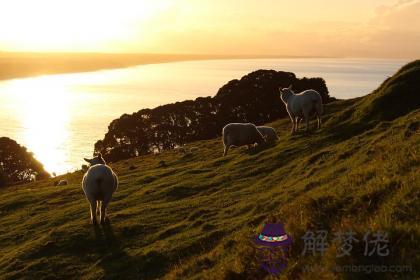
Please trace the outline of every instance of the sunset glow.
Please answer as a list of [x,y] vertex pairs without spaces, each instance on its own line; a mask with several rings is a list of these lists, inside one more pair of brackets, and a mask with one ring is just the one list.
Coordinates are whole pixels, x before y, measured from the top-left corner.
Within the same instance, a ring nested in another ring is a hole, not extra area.
[[2,2],[0,12],[0,51],[60,51],[158,53],[242,54],[284,55],[305,56],[402,57],[418,57],[420,46],[420,0],[376,0],[366,1],[358,0],[345,2],[328,0],[322,1],[301,0],[297,1],[272,0],[258,1],[243,1],[239,4],[235,1],[191,1],[187,0],[135,1],[128,0],[116,1],[63,1],[43,0],[38,1],[8,0]]
[[115,50],[127,40],[134,40],[140,33],[144,22],[151,19],[161,8],[165,7],[164,0],[157,3],[146,1],[113,1],[64,1],[45,0],[37,1],[19,1],[6,1],[7,5],[2,3],[1,17],[0,40],[2,47],[10,50],[25,51],[102,51],[111,49]]

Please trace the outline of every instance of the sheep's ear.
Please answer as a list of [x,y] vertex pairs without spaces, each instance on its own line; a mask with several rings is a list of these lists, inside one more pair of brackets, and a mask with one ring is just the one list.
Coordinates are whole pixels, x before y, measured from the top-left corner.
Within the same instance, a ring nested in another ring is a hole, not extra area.
[[90,160],[86,158],[84,158],[85,161],[89,163],[91,163],[91,160]]

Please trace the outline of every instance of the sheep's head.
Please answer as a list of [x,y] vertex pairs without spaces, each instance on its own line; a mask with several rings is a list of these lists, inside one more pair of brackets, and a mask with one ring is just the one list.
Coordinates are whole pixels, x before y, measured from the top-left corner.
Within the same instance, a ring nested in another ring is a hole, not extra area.
[[266,138],[268,138],[267,135],[265,135],[259,132],[259,136],[257,140],[257,144],[261,145],[266,144],[268,139]]
[[99,164],[106,164],[105,160],[103,158],[101,153],[97,153],[99,154],[95,157],[91,159],[84,158],[84,160],[90,164],[90,166],[96,165]]
[[284,88],[279,88],[280,96],[283,102],[286,103],[287,103],[288,100],[290,96],[294,94],[293,90],[292,89],[292,85],[288,86],[290,87]]
[[258,143],[260,144],[264,144],[268,143],[268,136],[266,135],[262,135],[263,139],[262,142]]

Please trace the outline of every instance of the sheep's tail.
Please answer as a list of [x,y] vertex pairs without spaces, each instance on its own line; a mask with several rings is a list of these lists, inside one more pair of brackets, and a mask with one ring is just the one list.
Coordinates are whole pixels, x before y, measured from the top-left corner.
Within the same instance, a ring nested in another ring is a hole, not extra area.
[[97,198],[98,196],[99,200],[102,200],[104,198],[104,194],[102,189],[101,186],[102,182],[103,182],[101,177],[98,178],[97,177],[95,181],[97,188]]
[[102,178],[97,178],[96,181],[95,181],[98,188],[100,190],[101,185],[102,181]]

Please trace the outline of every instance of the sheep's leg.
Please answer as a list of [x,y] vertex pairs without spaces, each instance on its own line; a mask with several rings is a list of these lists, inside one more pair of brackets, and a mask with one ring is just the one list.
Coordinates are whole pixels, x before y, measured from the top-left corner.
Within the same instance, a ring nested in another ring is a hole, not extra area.
[[226,156],[228,151],[230,147],[230,145],[225,145],[224,152],[223,156]]
[[310,120],[309,115],[309,113],[305,112],[304,115],[306,126],[306,132],[310,131],[309,130],[309,118]]
[[91,200],[93,201],[90,201],[90,205],[91,219],[91,223],[95,225],[97,224],[97,219],[96,215],[97,205],[95,200]]
[[101,201],[97,200],[96,203],[96,216],[99,216],[100,214]]
[[296,125],[296,120],[294,116],[289,117],[291,118],[292,123],[292,127],[291,134],[294,134]]
[[296,117],[296,131],[299,131],[299,126],[301,121],[301,117]]
[[321,127],[321,120],[320,115],[321,114],[317,113],[317,117],[318,123],[317,128],[320,129]]
[[106,217],[106,209],[109,203],[110,199],[105,199],[107,200],[102,201],[100,211],[100,223],[103,224],[105,223]]

